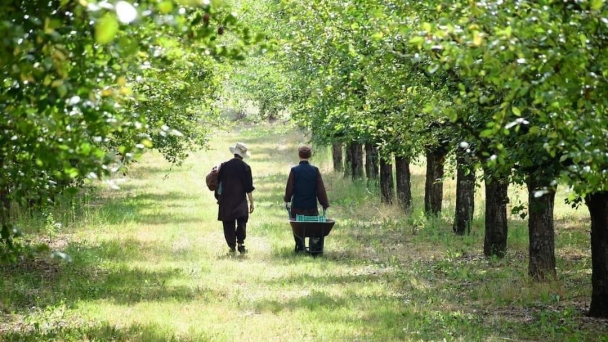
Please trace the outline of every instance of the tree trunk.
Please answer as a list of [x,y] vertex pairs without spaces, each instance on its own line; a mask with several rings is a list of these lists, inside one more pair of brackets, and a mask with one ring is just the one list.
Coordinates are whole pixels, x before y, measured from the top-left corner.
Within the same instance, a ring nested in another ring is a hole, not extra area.
[[345,154],[344,169],[344,178],[352,178],[352,162],[353,158],[352,153],[353,151],[351,147],[352,143],[347,143],[344,150]]
[[509,183],[501,179],[486,177],[486,197],[485,222],[484,255],[489,256],[495,256],[502,257],[506,254],[508,229],[507,216],[507,205],[509,201],[507,193]]
[[391,204],[393,203],[394,195],[394,189],[393,191],[394,184],[393,179],[392,164],[384,158],[380,158],[380,172],[381,194],[381,199],[382,203],[386,203]]
[[470,232],[473,219],[474,209],[474,201],[476,180],[475,171],[470,163],[468,163],[465,156],[458,156],[457,161],[456,201],[455,216],[453,226],[453,230],[456,234],[461,235],[469,234]]
[[426,155],[427,165],[425,187],[425,213],[436,215],[441,212],[443,195],[443,182],[445,157],[448,152],[442,147],[429,149]]
[[356,143],[350,143],[351,153],[351,163],[352,179],[354,180],[363,179],[364,166],[363,159],[363,148],[362,144]]
[[[12,231],[10,223],[9,224],[11,202],[9,196],[9,187],[4,185],[0,186],[0,241],[11,249],[13,245],[12,242]],[[2,256],[0,250],[0,258]]]
[[378,178],[379,171],[378,169],[379,165],[378,160],[378,152],[377,148],[373,144],[367,143],[366,145],[365,143],[366,161],[365,165],[366,175],[368,181],[375,180]]
[[591,244],[592,266],[592,295],[590,309],[588,315],[592,317],[604,318],[608,318],[608,191],[603,191],[590,194],[586,196],[585,201],[590,213],[591,221]]
[[344,170],[342,160],[343,160],[342,145],[341,143],[333,143],[332,146],[332,153],[333,165],[334,171],[338,172],[342,172]]
[[553,190],[547,190],[537,197],[536,192],[548,188],[546,184],[532,175],[528,180],[527,184],[528,188],[528,218],[529,240],[529,263],[528,272],[529,276],[535,280],[556,279],[556,263],[554,249],[554,223],[553,216],[555,193]]
[[410,169],[409,158],[401,157],[397,156],[395,157],[396,179],[397,197],[400,207],[407,213],[411,211],[412,202],[411,181],[411,176]]
[[[11,205],[11,202],[9,197],[9,193],[10,191],[8,186],[0,186],[0,204],[2,211],[3,209],[2,213],[9,213]],[[0,215],[0,219],[5,219],[5,217],[1,216]]]

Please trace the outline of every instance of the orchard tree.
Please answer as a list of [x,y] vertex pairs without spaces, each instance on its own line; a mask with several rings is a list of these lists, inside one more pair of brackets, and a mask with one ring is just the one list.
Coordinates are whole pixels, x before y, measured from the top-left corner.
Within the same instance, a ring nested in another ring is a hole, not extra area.
[[[213,98],[215,83],[211,77],[204,81],[202,74],[213,72],[212,60],[242,58],[245,47],[252,41],[228,10],[214,4],[204,5],[197,1],[140,1],[136,6],[129,1],[95,2],[68,0],[35,1],[7,0],[0,5],[0,71],[4,79],[0,91],[0,107],[4,114],[0,122],[0,166],[1,170],[0,183],[1,257],[13,261],[20,250],[14,240],[17,230],[10,222],[10,207],[32,200],[44,203],[55,192],[58,185],[102,177],[112,172],[115,165],[129,162],[146,148],[157,146],[171,160],[175,161],[184,156],[183,150],[203,141],[205,132],[194,127],[205,122],[206,112],[180,105],[184,97]],[[180,91],[201,82],[206,85],[187,95]],[[233,44],[221,43],[224,36],[230,36]],[[183,120],[182,115],[189,113],[197,119]],[[171,136],[183,136],[188,142],[175,139]],[[200,100],[207,110],[211,103]]]
[[[492,139],[492,146],[496,152],[489,165],[520,165],[527,171],[531,196],[530,211],[534,212],[534,198],[541,198],[544,206],[552,210],[553,182],[558,180],[573,188],[576,194],[584,198],[591,214],[592,275],[593,293],[589,315],[608,318],[608,256],[606,247],[608,243],[608,201],[608,156],[605,152],[605,142],[608,135],[606,118],[608,85],[606,72],[608,63],[607,43],[608,29],[606,22],[608,11],[603,1],[575,2],[561,2],[553,1],[473,4],[462,2],[452,3],[437,1],[432,4],[455,15],[449,18],[438,13],[437,20],[423,24],[424,34],[412,38],[412,43],[419,46],[440,65],[454,71],[462,81],[461,99],[477,103],[485,109],[487,124],[481,135]],[[541,229],[531,221],[530,232],[530,271],[532,276],[542,276],[534,271],[551,272],[554,261],[552,247],[552,223],[548,223],[550,211],[546,211],[540,220],[545,222]],[[452,111],[452,121],[459,122],[460,114]]]

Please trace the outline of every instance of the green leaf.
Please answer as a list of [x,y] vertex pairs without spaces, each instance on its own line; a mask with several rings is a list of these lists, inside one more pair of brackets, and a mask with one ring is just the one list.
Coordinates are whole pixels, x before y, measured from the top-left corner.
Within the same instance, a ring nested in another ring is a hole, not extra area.
[[538,134],[540,132],[540,128],[537,126],[534,126],[530,127],[530,128],[528,132],[529,134],[534,135]]
[[161,13],[166,14],[171,13],[173,10],[173,3],[170,1],[164,1],[158,4],[158,9]]
[[601,10],[601,9],[603,6],[603,0],[591,0],[591,9],[594,10]]
[[483,138],[492,136],[493,134],[494,136],[494,130],[492,129],[487,129],[482,131],[481,131],[479,136]]
[[66,85],[64,84],[66,83],[62,83],[57,87],[57,91],[60,97],[65,97],[67,94],[68,90]]
[[419,46],[423,44],[424,42],[424,38],[420,36],[415,36],[409,40],[409,43],[413,45],[419,45]]
[[91,151],[91,145],[87,142],[85,142],[81,144],[80,149],[81,147],[81,152],[86,155],[87,153],[88,155]]
[[148,148],[152,148],[153,146],[153,144],[151,140],[149,139],[142,139],[141,143],[146,147]]
[[382,40],[383,36],[383,33],[382,32],[378,32],[372,35],[372,39],[376,40],[377,41]]
[[71,178],[73,178],[77,177],[79,173],[77,168],[71,167],[66,167],[64,173],[67,175]]
[[513,105],[512,110],[513,114],[517,116],[521,116],[521,112],[520,109],[514,106]]
[[119,29],[119,25],[117,20],[114,14],[108,13],[98,21],[95,30],[95,38],[98,44],[107,44],[113,41]]

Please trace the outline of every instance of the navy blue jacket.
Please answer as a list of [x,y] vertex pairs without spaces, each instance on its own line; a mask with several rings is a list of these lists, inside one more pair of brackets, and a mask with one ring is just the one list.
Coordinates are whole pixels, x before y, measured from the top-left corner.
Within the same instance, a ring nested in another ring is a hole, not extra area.
[[317,199],[324,209],[329,208],[329,203],[323,181],[319,169],[311,164],[307,161],[300,161],[299,165],[291,168],[285,191],[284,202],[291,202],[292,209],[317,209]]

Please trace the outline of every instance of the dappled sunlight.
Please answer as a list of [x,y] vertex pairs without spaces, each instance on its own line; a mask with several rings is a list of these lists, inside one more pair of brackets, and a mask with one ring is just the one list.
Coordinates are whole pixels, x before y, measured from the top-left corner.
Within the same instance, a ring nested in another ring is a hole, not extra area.
[[[456,181],[446,178],[443,211],[438,217],[428,218],[422,212],[424,193],[424,165],[412,165],[413,211],[406,213],[398,206],[381,203],[378,188],[363,181],[355,182],[333,171],[329,149],[317,146],[313,162],[322,170],[331,205],[327,215],[337,223],[326,239],[323,256],[295,255],[293,238],[282,198],[289,168],[297,163],[296,147],[307,139],[294,129],[275,134],[268,126],[260,132],[250,129],[216,135],[210,142],[210,148],[193,153],[181,166],[172,166],[159,155],[151,152],[130,168],[120,191],[101,187],[98,199],[86,203],[83,219],[54,234],[74,261],[69,264],[51,264],[42,278],[21,270],[7,273],[17,286],[11,290],[9,307],[16,313],[58,325],[46,312],[26,313],[32,305],[63,312],[63,317],[70,317],[69,329],[78,329],[130,339],[141,335],[160,342],[166,336],[187,340],[382,341],[416,340],[416,336],[440,340],[448,335],[455,339],[496,340],[507,335],[516,340],[522,336],[505,329],[495,334],[494,329],[502,324],[517,327],[540,323],[539,316],[546,311],[567,314],[567,310],[582,310],[589,288],[589,261],[588,232],[586,212],[562,206],[556,212],[556,250],[559,280],[535,285],[527,279],[527,229],[525,221],[510,214],[509,250],[505,259],[490,259],[483,256],[483,186],[477,189],[475,217],[471,234],[457,238],[452,231]],[[217,216],[217,202],[203,180],[211,167],[232,157],[227,149],[238,140],[247,143],[253,155],[249,162],[254,176],[256,210],[250,215],[246,243],[248,254],[229,254]],[[509,191],[524,199],[526,195],[515,187]],[[88,322],[102,322],[107,325],[92,325]]]

